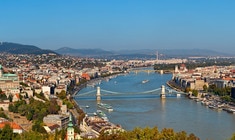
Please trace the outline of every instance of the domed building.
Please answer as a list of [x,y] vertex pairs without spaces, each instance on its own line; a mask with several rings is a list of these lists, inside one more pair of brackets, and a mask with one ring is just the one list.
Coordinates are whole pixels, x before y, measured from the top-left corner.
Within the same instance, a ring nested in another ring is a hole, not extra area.
[[15,74],[8,73],[4,74],[3,71],[2,65],[0,65],[0,88],[2,91],[3,92],[7,94],[10,93],[14,95],[15,94],[20,92],[19,89],[20,85],[19,83],[19,79],[17,75]]

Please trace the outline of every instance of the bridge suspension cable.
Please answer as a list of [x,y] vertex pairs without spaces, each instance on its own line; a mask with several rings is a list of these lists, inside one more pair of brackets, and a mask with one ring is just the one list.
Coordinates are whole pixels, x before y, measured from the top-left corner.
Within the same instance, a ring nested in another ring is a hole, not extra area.
[[91,93],[96,92],[96,90],[91,90],[93,91],[89,91],[81,94],[77,94],[76,96],[82,96],[87,95]]
[[[134,95],[141,94],[146,94],[155,92],[161,90],[161,88],[156,88],[158,89],[148,90],[150,91],[136,92],[117,92],[103,89],[99,89],[103,92],[100,94],[105,95],[132,95],[130,94]],[[96,94],[91,94],[91,93],[96,93],[97,91],[98,90],[94,90],[90,91],[83,93],[75,95],[76,96],[83,96],[88,95],[90,94],[93,96],[96,96]],[[174,93],[172,92],[177,93],[183,94],[182,93],[184,92],[180,92],[172,89],[166,88],[166,90],[170,93]]]
[[101,91],[113,94],[123,95],[124,94],[144,94],[154,92],[160,90],[160,88],[152,90],[141,92],[121,92],[123,93],[119,92],[116,92],[107,90],[101,89]]

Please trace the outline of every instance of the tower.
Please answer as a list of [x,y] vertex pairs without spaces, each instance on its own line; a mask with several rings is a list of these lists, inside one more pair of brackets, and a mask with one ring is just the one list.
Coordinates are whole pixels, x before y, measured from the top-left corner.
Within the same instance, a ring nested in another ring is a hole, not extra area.
[[67,140],[74,140],[74,135],[75,137],[74,133],[74,130],[72,120],[72,116],[70,113],[69,120],[69,121],[67,129]]
[[175,73],[179,72],[178,65],[175,65]]
[[161,95],[160,95],[162,99],[165,98],[166,98],[165,93],[165,86],[163,84],[161,87]]
[[99,102],[101,100],[100,87],[97,87],[97,89],[96,100]]
[[159,63],[158,62],[159,56],[158,55],[158,51],[156,51],[156,57],[155,64]]

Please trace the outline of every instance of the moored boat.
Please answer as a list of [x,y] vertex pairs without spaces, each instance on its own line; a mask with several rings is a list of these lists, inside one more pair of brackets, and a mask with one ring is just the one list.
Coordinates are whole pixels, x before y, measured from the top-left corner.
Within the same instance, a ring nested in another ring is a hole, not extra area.
[[235,109],[229,108],[231,109],[227,109],[228,114],[229,113],[231,113],[235,114]]
[[103,111],[99,110],[96,111],[97,116],[101,118],[105,121],[108,121],[108,119],[106,115]]
[[113,111],[113,109],[111,105],[103,103],[97,103],[98,107],[105,109],[108,111]]

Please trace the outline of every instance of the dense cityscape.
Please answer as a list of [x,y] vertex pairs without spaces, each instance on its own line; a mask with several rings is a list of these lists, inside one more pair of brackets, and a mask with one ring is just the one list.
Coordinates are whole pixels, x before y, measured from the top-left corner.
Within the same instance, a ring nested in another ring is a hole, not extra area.
[[1,0],[0,6],[0,140],[235,140],[235,47],[235,25],[235,1],[227,1],[215,0],[211,1],[185,0],[90,0],[50,1],[36,0],[32,1],[26,0]]
[[[23,139],[31,135],[38,138],[73,139],[104,139],[104,137],[111,139],[115,137],[119,139],[129,139],[134,132],[129,132],[124,135],[125,130],[120,126],[113,123],[99,116],[87,115],[73,98],[76,93],[88,84],[96,82],[103,79],[110,78],[114,75],[125,73],[136,70],[136,68],[155,67],[162,65],[171,65],[175,67],[166,70],[160,69],[154,70],[162,74],[172,72],[172,80],[169,80],[167,84],[174,89],[183,91],[187,94],[188,98],[204,104],[210,108],[227,111],[229,113],[235,113],[235,108],[234,101],[235,97],[234,80],[234,66],[216,66],[198,67],[194,69],[187,69],[187,64],[191,66],[187,59],[147,60],[107,60],[88,58],[82,58],[67,56],[61,56],[53,54],[33,55],[23,55],[1,54],[0,64],[1,92],[1,134],[1,139]],[[171,132],[175,137],[179,137],[184,132]],[[195,135],[191,134],[189,136],[185,135],[185,138],[192,139],[198,139]],[[173,130],[167,128],[160,133],[168,133]],[[137,130],[140,131],[155,131],[150,129]],[[156,140],[162,136],[156,136]],[[151,139],[146,137],[141,139]]]

